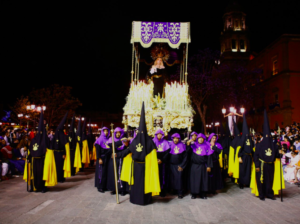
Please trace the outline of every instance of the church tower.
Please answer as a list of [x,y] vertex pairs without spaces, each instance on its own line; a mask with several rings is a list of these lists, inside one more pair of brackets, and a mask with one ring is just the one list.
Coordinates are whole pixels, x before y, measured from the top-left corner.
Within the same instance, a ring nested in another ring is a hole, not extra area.
[[221,32],[221,36],[220,40],[221,44],[221,54],[224,62],[237,61],[243,61],[248,62],[250,55],[250,49],[248,37],[247,33],[246,20],[246,14],[244,13],[242,8],[238,1],[231,1],[228,6],[225,10],[223,17],[223,31]]

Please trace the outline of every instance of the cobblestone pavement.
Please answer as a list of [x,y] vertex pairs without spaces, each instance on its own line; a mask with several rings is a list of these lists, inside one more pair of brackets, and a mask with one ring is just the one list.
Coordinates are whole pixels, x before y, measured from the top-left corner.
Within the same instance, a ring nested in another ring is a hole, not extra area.
[[246,188],[242,190],[238,188],[235,184],[229,183],[226,189],[214,196],[210,197],[206,200],[199,199],[191,200],[190,195],[186,195],[183,199],[179,199],[175,196],[169,194],[166,198],[154,197],[153,204],[146,206],[137,206],[130,203],[128,195],[119,197],[121,204],[117,205],[115,201],[115,197],[108,192],[104,194],[98,192],[94,186],[94,175],[93,170],[87,170],[50,189],[47,193],[30,193],[26,192],[26,184],[21,177],[16,178],[6,181],[0,182],[0,223],[40,223],[44,224],[49,223],[98,223],[120,223],[124,224],[131,223],[141,224],[148,223],[169,223],[173,224],[198,223],[281,223],[300,223],[300,188],[294,185],[286,184],[286,190],[284,190],[284,202],[280,201],[278,197],[276,201],[267,200],[261,201],[250,193],[250,189]]

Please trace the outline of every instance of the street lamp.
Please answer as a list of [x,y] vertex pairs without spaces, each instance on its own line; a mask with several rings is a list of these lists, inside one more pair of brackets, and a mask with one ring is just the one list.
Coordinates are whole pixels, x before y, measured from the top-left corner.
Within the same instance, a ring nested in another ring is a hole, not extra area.
[[30,107],[31,110],[34,110],[35,109],[35,105],[33,103]]

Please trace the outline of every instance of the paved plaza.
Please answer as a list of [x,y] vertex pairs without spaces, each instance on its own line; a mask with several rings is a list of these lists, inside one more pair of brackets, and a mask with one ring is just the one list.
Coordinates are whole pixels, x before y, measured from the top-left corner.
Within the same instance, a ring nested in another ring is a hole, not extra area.
[[68,179],[65,183],[61,183],[51,189],[45,194],[39,193],[28,193],[26,190],[26,184],[21,177],[16,178],[6,181],[0,182],[0,223],[39,223],[43,224],[50,223],[98,223],[119,223],[123,224],[132,223],[140,224],[149,223],[169,223],[173,224],[198,223],[281,223],[300,223],[300,188],[294,185],[286,184],[286,189],[284,192],[284,202],[280,201],[278,197],[276,201],[267,200],[261,201],[250,193],[248,188],[241,190],[235,185],[229,182],[226,189],[216,195],[205,200],[197,199],[191,200],[190,195],[186,195],[183,199],[179,199],[175,196],[169,194],[166,198],[155,197],[152,204],[147,206],[137,206],[130,203],[128,195],[119,197],[121,204],[116,204],[115,197],[108,192],[104,194],[99,193],[94,186],[94,171],[90,169]]

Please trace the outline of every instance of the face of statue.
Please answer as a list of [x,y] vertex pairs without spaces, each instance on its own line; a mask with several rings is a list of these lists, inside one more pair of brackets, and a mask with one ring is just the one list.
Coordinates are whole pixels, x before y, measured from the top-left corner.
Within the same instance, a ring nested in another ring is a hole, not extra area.
[[157,134],[158,141],[159,140],[163,139],[162,138],[162,134],[158,133],[160,134]]
[[204,139],[202,138],[198,138],[198,143],[202,144],[204,141]]
[[155,62],[155,65],[158,66],[158,67],[163,65],[162,59],[161,58],[157,58]]
[[102,132],[104,132],[105,136],[108,136],[108,130],[106,129]]
[[195,141],[196,141],[197,137],[197,135],[195,133],[192,137],[192,140]]
[[175,137],[174,139],[173,137],[173,141],[176,145],[179,141],[179,139]]
[[120,138],[121,134],[120,132],[116,132],[116,138]]

